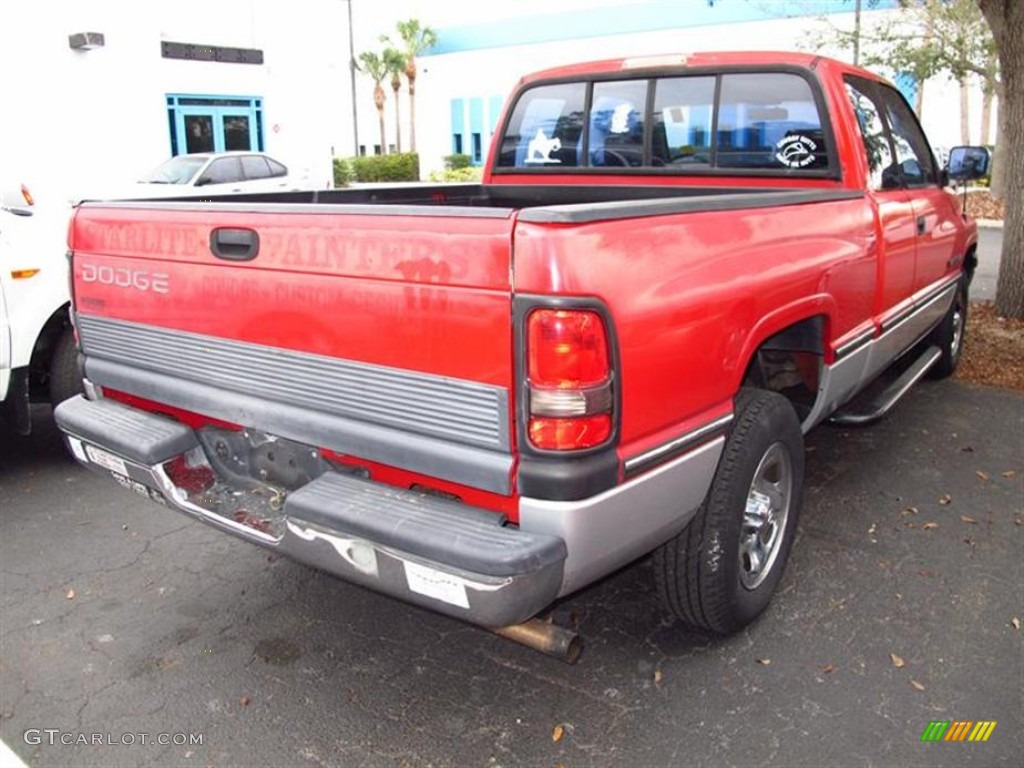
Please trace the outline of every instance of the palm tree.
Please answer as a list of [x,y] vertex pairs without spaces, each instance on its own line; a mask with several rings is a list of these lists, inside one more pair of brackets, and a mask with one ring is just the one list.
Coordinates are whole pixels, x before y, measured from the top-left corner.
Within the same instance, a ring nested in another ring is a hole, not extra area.
[[391,86],[394,92],[396,140],[396,149],[398,153],[402,153],[401,128],[399,103],[399,93],[401,86],[401,74],[406,71],[407,64],[406,55],[402,52],[392,47],[387,47],[383,53],[383,61],[385,68],[391,79]]
[[[410,107],[410,150],[416,152],[415,129],[415,81],[417,76],[416,57],[421,53],[437,44],[438,39],[435,31],[429,27],[422,26],[418,19],[410,19],[396,24],[399,37],[403,45],[406,58],[405,74],[408,84]],[[391,40],[386,36],[382,36],[381,41],[392,44]]]
[[381,84],[387,75],[387,71],[384,61],[376,52],[364,52],[360,54],[359,59],[362,65],[360,69],[368,75],[374,82],[374,103],[378,112],[381,154],[386,154],[386,144],[384,114],[385,93]]

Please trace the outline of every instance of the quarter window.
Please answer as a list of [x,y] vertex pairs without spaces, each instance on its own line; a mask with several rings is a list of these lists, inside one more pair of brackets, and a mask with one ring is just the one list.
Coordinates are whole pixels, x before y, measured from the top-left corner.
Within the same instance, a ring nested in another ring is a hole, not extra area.
[[880,107],[869,94],[873,90],[868,82],[857,78],[846,78],[845,87],[859,127],[867,159],[870,188],[877,191],[899,188],[901,182],[898,167],[893,161],[894,156]]
[[879,86],[890,124],[897,162],[907,185],[913,187],[936,183],[935,165],[930,147],[913,113],[901,95],[889,86]]
[[265,158],[270,168],[272,177],[282,177],[288,175],[288,170],[286,166],[270,158]]

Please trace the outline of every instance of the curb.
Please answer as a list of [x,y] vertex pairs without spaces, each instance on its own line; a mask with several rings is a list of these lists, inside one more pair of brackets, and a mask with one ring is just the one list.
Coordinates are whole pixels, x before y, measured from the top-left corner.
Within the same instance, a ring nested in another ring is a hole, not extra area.
[[980,228],[995,229],[1004,229],[1004,220],[982,219],[977,219],[976,222]]

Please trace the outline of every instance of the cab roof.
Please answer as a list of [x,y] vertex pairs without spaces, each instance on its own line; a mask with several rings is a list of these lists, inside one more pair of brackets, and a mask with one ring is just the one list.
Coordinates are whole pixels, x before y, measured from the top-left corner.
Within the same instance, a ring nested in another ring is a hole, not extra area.
[[718,52],[671,53],[599,60],[546,69],[522,77],[522,84],[543,80],[609,75],[632,71],[669,71],[682,73],[691,68],[742,67],[765,67],[777,65],[801,67],[807,69],[818,69],[823,63],[844,71],[854,72],[870,79],[881,79],[878,75],[837,60],[806,52],[782,51],[728,51]]

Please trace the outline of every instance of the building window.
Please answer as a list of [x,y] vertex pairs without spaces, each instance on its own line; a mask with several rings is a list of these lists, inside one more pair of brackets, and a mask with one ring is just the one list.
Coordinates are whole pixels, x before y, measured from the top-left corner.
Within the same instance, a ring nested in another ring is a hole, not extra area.
[[263,132],[262,99],[257,97],[211,96],[176,94],[169,94],[167,100],[171,155],[200,152],[219,152],[235,150],[248,151],[262,151],[264,147]]
[[463,138],[461,133],[454,133],[453,136],[453,142],[452,146],[454,154],[463,154]]
[[374,155],[378,156],[382,154],[382,149],[380,144],[375,144],[373,145]]
[[474,165],[480,164],[482,161],[482,138],[480,133],[473,132],[472,137],[472,160]]
[[359,147],[359,156],[366,156],[367,152],[367,149],[365,144],[360,144]]

